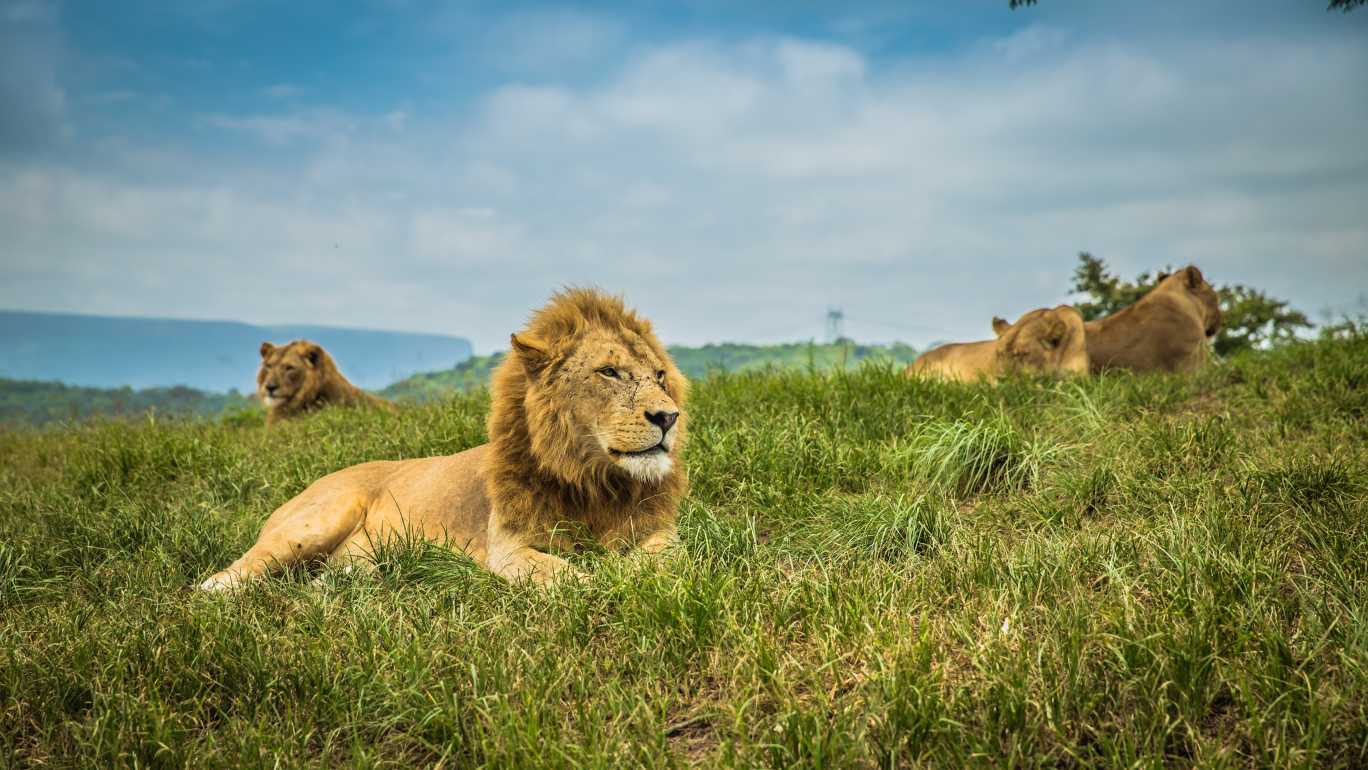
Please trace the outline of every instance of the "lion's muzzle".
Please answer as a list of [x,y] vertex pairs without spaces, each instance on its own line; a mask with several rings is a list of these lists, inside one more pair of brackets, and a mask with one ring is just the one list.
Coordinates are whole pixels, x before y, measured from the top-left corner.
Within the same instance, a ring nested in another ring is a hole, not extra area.
[[679,411],[662,411],[649,411],[645,412],[645,419],[650,423],[655,425],[661,429],[662,435],[662,439],[676,423],[679,415]]

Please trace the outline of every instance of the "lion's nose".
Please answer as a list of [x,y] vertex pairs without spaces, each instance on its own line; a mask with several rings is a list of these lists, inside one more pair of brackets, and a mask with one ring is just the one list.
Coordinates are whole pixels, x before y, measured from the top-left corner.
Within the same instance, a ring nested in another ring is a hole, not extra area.
[[276,390],[278,386],[275,384],[267,384],[266,389],[269,395],[273,395]]
[[647,421],[660,427],[662,433],[668,432],[672,426],[676,423],[679,413],[678,411],[645,411],[645,417]]

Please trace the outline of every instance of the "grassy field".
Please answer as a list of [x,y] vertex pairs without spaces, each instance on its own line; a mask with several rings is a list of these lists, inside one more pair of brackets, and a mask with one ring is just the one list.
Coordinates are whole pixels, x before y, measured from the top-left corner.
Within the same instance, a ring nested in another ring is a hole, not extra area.
[[1368,767],[1368,335],[1239,356],[1194,378],[1115,376],[1075,383],[1012,381],[995,387],[908,382],[887,365],[826,373],[727,374],[696,386],[687,459],[694,488],[681,509],[682,552],[659,565],[590,552],[575,558],[591,575],[545,594],[487,576],[459,557],[421,544],[384,553],[376,576],[324,573],[321,586],[300,575],[258,584],[235,596],[191,595],[185,588],[243,551],[271,510],[320,475],[358,461],[449,453],[481,442],[487,402],[480,393],[388,415],[333,410],[268,433],[255,425],[141,420],[0,435],[0,765],[47,767],[905,767],[909,766]]

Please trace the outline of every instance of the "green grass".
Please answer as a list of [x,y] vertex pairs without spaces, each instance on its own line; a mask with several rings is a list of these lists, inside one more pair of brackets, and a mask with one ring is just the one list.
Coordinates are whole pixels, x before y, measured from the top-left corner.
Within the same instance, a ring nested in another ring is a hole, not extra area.
[[1109,376],[1070,384],[1013,379],[993,388],[907,381],[889,364],[848,371],[739,373],[711,378],[695,387],[688,464],[694,487],[680,509],[684,550],[660,566],[593,552],[575,557],[589,577],[545,593],[493,579],[462,558],[421,542],[386,548],[376,575],[284,576],[230,597],[193,595],[184,589],[242,552],[272,509],[322,474],[359,461],[452,452],[481,442],[488,398],[481,392],[387,415],[334,409],[267,433],[247,419],[218,423],[141,420],[0,433],[0,766],[69,767],[911,767],[1368,767],[1368,337],[1361,335],[1240,356],[1194,378]]

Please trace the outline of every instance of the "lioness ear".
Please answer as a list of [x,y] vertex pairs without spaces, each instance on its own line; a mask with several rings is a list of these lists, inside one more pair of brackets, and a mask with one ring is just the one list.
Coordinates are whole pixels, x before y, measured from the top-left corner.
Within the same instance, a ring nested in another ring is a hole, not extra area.
[[995,316],[992,320],[992,328],[997,336],[1001,336],[1012,326],[1006,320]]
[[267,358],[275,350],[275,346],[270,341],[263,341],[260,347],[260,354],[263,359]]
[[1199,269],[1195,266],[1189,266],[1186,268],[1187,278],[1187,286],[1194,289],[1200,286],[1204,281],[1203,276]]
[[316,344],[310,343],[305,349],[303,355],[311,366],[317,366],[321,357],[322,349]]
[[513,350],[522,362],[529,375],[535,375],[551,361],[546,344],[532,337],[525,335],[521,338],[516,334],[511,334],[510,339]]
[[1061,345],[1068,332],[1068,327],[1061,319],[1056,316],[1050,323],[1047,331],[1044,337],[1044,340],[1049,348],[1056,349]]
[[1156,274],[1155,284],[1161,283],[1172,274],[1166,271],[1161,271]]

